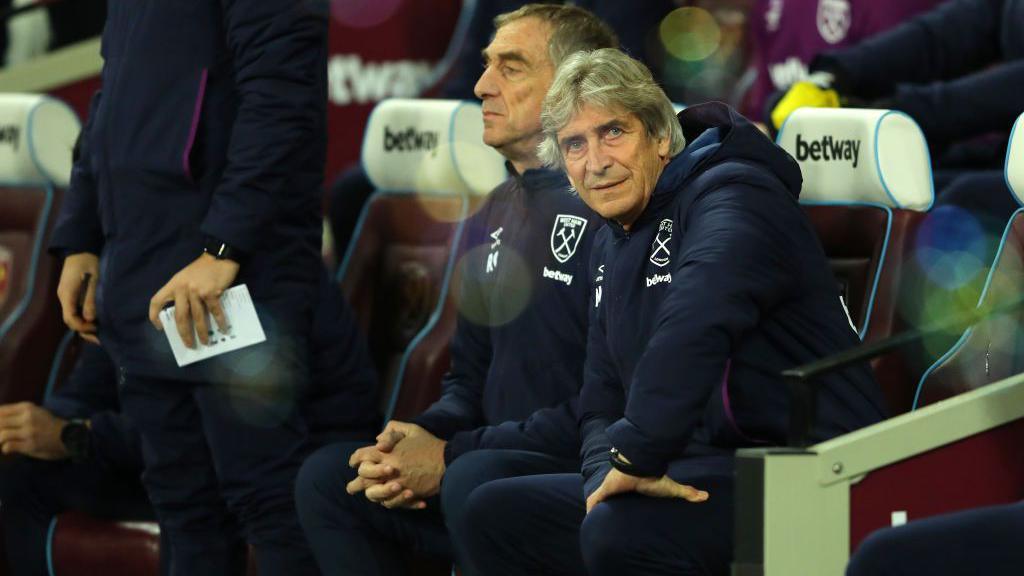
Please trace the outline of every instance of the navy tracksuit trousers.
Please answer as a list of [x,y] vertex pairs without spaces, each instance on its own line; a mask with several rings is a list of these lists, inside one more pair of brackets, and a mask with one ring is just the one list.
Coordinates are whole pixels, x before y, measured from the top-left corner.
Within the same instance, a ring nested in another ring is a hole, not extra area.
[[20,456],[5,460],[0,466],[0,512],[8,562],[13,576],[46,576],[48,530],[53,517],[64,510],[75,509],[100,518],[114,518],[122,520],[153,520],[153,511],[138,480],[141,464],[137,454],[122,455],[105,453],[82,463],[73,463],[69,461],[44,461]]
[[463,521],[466,498],[476,488],[493,480],[526,475],[560,473],[578,469],[578,462],[533,452],[510,450],[477,450],[461,455],[447,469],[439,496],[429,500],[426,510],[390,510],[367,500],[363,494],[348,495],[344,487],[357,475],[347,464],[352,452],[366,443],[339,443],[322,448],[310,457],[303,466],[296,483],[296,501],[301,521],[324,576],[357,575],[399,575],[408,573],[404,551],[411,550],[426,556],[450,562],[456,557],[463,576],[490,576],[490,571],[477,572],[464,562],[464,554],[459,545],[463,534],[479,529]]
[[967,575],[1008,576],[1020,574],[1024,566],[1024,548],[1020,543],[1020,536],[1024,531],[1024,501],[1016,504],[983,508],[918,520],[905,525],[876,531],[863,542],[851,559],[846,572],[847,576],[960,576]]
[[307,429],[296,408],[297,397],[284,397],[279,389],[230,388],[125,375],[120,393],[123,412],[131,417],[139,433],[145,469],[141,479],[155,510],[162,530],[164,553],[170,552],[170,574],[219,576],[233,572],[234,520],[241,526],[246,540],[255,548],[258,573],[266,576],[317,574],[315,562],[308,548],[297,519],[292,495],[295,475],[309,449]]
[[727,576],[732,553],[733,531],[733,482],[730,458],[715,457],[727,465],[712,465],[713,471],[687,478],[684,483],[709,491],[709,500],[700,504],[678,499],[665,499],[629,494],[612,497],[585,514],[583,478],[580,474],[557,474],[504,479],[486,483],[473,491],[464,506],[463,522],[467,529],[452,533],[464,548],[467,563],[476,573],[491,576],[561,576],[586,574],[590,576],[695,575]]

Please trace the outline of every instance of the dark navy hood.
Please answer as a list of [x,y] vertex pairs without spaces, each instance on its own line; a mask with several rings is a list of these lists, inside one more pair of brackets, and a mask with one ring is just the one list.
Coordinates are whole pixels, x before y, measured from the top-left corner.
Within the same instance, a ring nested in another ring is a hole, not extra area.
[[[738,161],[759,166],[778,178],[795,199],[799,197],[802,181],[802,176],[797,162],[748,120],[730,107],[720,102],[709,102],[684,109],[678,116],[687,143],[686,147],[665,166],[649,202],[635,224],[639,226],[659,213],[661,209],[673,200],[686,182],[722,163]],[[706,187],[695,187],[690,190],[692,197],[683,199],[683,210],[699,196],[698,191]],[[621,226],[612,223],[612,229],[621,230]]]

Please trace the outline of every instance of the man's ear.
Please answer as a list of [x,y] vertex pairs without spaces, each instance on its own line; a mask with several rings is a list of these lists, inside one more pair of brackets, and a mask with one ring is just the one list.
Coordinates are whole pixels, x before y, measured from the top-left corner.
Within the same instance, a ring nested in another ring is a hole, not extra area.
[[663,159],[667,160],[668,158],[670,147],[670,138],[666,136],[658,138],[658,155]]

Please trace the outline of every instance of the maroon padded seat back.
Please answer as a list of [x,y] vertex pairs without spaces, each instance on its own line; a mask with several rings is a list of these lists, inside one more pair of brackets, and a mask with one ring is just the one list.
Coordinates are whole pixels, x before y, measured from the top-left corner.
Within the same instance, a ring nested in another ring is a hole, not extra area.
[[[431,326],[412,343],[411,349],[407,353],[408,360],[402,376],[401,389],[396,401],[393,417],[400,420],[408,420],[422,412],[440,397],[442,380],[450,365],[450,343],[456,331],[459,305],[458,301],[461,267],[456,264],[437,322]],[[473,196],[469,199],[470,213],[474,213],[486,201],[486,197]]]
[[438,321],[408,353],[408,360],[402,376],[401,387],[392,418],[400,420],[409,420],[422,412],[440,397],[442,378],[449,368],[450,360],[449,346],[455,332],[457,321],[457,309],[452,288],[447,295]]
[[[899,315],[899,299],[904,263],[912,246],[915,232],[927,213],[862,205],[803,205],[804,209],[817,233],[845,297],[850,314],[864,342],[874,342],[891,336],[907,328]],[[895,353],[874,360],[872,366],[887,398],[891,414],[909,410],[913,393],[912,383],[918,380],[903,358]]]
[[885,210],[873,207],[853,206],[807,205],[803,208],[818,235],[847,305],[852,319],[858,330],[863,329],[870,303],[873,281],[879,265],[888,225],[888,215]]
[[[1022,327],[1024,312],[1019,310],[991,317],[979,323],[967,331],[958,343],[925,375],[920,384],[919,408],[1014,375],[1024,370],[1024,331]],[[1018,212],[1007,227],[998,256],[984,288],[979,304],[982,308],[991,307],[1017,300],[1024,296],[1024,213]]]
[[360,325],[367,335],[372,355],[382,383],[382,402],[386,404],[390,398],[403,356],[412,340],[425,326],[444,296],[442,292],[454,238],[458,229],[464,201],[458,196],[423,196],[401,193],[379,193],[371,199],[341,279],[342,289],[356,313]]
[[42,397],[54,353],[64,333],[60,310],[55,294],[59,278],[61,262],[46,252],[46,243],[58,210],[61,193],[41,187],[0,187],[0,275],[0,291],[7,294],[0,297],[0,403],[28,400],[39,401]]

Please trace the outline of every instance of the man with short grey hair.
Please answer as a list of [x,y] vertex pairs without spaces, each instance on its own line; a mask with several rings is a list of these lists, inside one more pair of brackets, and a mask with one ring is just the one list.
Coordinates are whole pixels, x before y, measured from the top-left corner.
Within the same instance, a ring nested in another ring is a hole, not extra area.
[[[464,504],[464,521],[474,529],[460,534],[459,545],[472,566],[489,576],[530,576],[538,574],[639,575],[727,575],[732,551],[733,453],[743,446],[786,444],[788,405],[781,371],[856,345],[860,340],[848,325],[833,276],[817,238],[797,203],[802,178],[796,162],[741,116],[720,102],[691,107],[677,116],[645,66],[615,49],[573,54],[559,69],[544,103],[542,159],[562,168],[585,203],[606,220],[590,252],[591,312],[581,400],[582,473],[498,479],[475,488]],[[883,419],[883,396],[866,363],[826,377],[820,384],[813,441],[821,441]]]
[[536,154],[541,138],[540,108],[558,63],[573,50],[617,45],[613,32],[588,12],[571,6],[529,5],[495,19],[497,32],[483,53],[485,67],[474,90],[482,102],[483,140],[506,157],[513,177],[500,186],[466,225],[458,324],[451,346],[451,367],[443,382],[443,397],[410,422],[390,421],[373,446],[347,444],[328,447],[311,456],[301,470],[295,491],[300,518],[322,571],[327,574],[404,574],[403,547],[445,559],[457,557],[463,576],[479,574],[463,560],[448,535],[474,529],[460,521],[464,496],[482,482],[513,476],[567,472],[579,469],[578,394],[582,382],[588,312],[587,261],[599,219],[573,194],[562,172],[544,168]]

